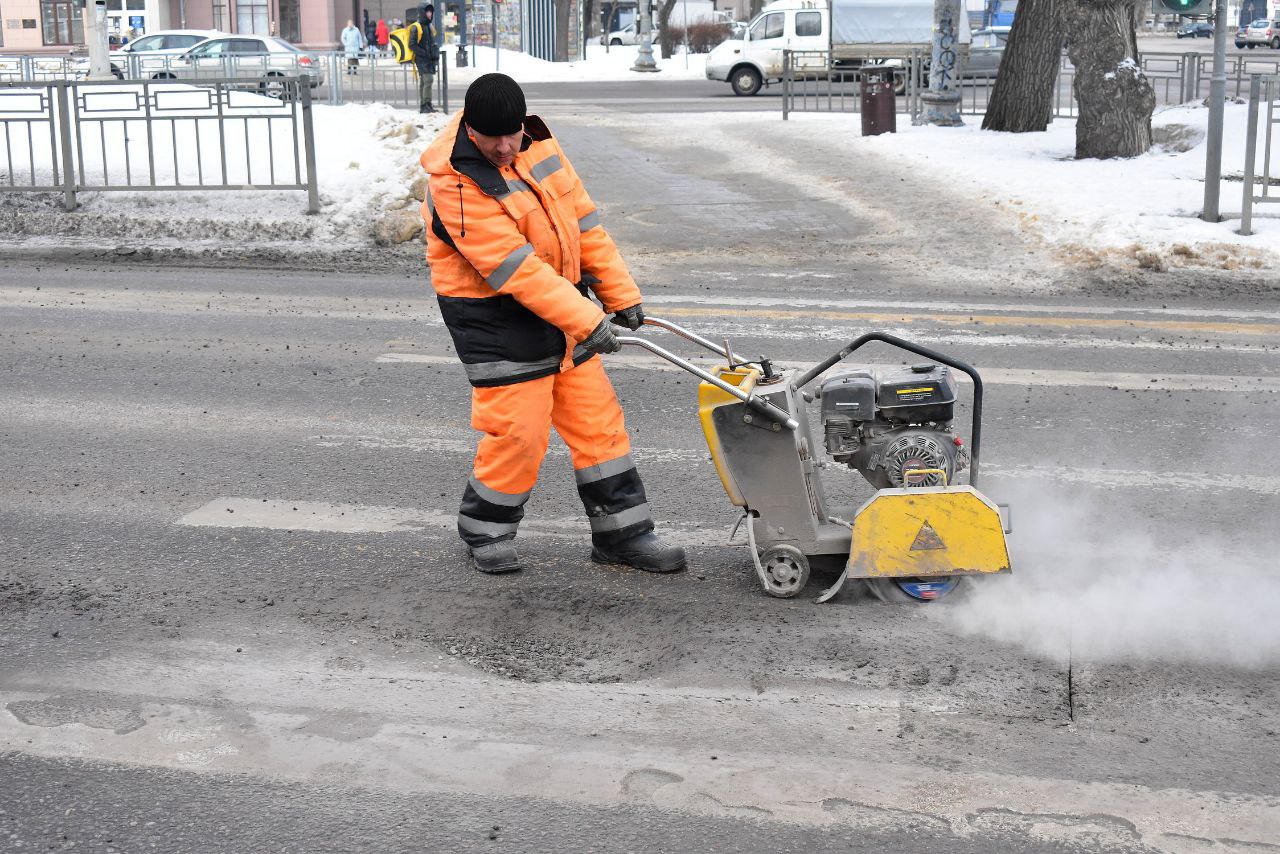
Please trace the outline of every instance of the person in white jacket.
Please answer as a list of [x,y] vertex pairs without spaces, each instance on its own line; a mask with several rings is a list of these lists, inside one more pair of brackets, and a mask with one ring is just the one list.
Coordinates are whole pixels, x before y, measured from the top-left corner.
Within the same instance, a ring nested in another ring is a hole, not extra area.
[[347,75],[353,75],[358,74],[359,58],[363,49],[367,46],[364,35],[355,25],[353,20],[349,19],[345,28],[341,31],[340,38],[347,61]]

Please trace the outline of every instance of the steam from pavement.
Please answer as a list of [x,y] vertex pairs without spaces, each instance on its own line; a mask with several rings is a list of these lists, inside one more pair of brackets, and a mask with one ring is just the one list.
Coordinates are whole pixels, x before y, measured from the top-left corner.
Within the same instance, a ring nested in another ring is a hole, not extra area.
[[938,611],[936,617],[969,634],[985,635],[1054,659],[1066,659],[1069,650],[1075,661],[1114,662],[1137,660],[1227,665],[1250,668],[1280,665],[1280,558],[1261,541],[1273,536],[1280,540],[1280,529],[1262,530],[1256,514],[1242,513],[1241,520],[1253,519],[1236,540],[1224,543],[1221,534],[1182,539],[1176,529],[1160,531],[1151,519],[1127,519],[1118,507],[1096,508],[1066,503],[1065,497],[1047,498],[1044,492],[1014,497],[1013,575],[977,580],[966,598]]

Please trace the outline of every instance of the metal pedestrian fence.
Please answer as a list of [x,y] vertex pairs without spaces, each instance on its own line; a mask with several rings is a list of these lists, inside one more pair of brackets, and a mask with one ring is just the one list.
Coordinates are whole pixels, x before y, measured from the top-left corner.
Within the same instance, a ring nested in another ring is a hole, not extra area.
[[[1242,209],[1240,235],[1252,235],[1253,205],[1280,202],[1280,195],[1272,192],[1273,183],[1280,183],[1280,175],[1273,174],[1272,146],[1274,138],[1274,130],[1280,123],[1280,75],[1253,75],[1250,80],[1245,159],[1243,179]],[[1259,130],[1262,124],[1262,168],[1260,174],[1257,169]],[[1265,104],[1265,115],[1262,109]]]
[[[173,81],[203,85],[214,81],[239,80],[249,85],[278,88],[284,78],[308,78],[312,85],[313,101],[337,105],[348,103],[384,103],[403,108],[419,109],[418,73],[413,63],[397,63],[389,54],[367,50],[350,66],[346,52],[337,52],[227,55],[215,57],[188,58],[181,55],[149,56],[145,54],[113,55],[108,59],[112,75],[119,81]],[[0,56],[0,83],[71,81],[86,80],[89,70],[87,58],[62,55],[38,56]],[[433,87],[435,108],[449,111],[448,53],[442,51]]]
[[78,192],[293,190],[307,192],[307,212],[318,213],[319,203],[310,78],[286,77],[274,79],[276,97],[265,97],[242,79],[201,80],[195,86],[172,80],[0,82],[0,129],[3,133],[0,192],[59,192],[68,211],[76,208]]
[[[354,68],[355,73],[349,73],[345,54],[337,53],[323,55],[321,59],[327,66],[325,81],[317,89],[317,96],[336,106],[346,103],[382,103],[409,109],[419,109],[419,77],[414,63],[398,63],[393,59],[375,52],[367,54]],[[437,110],[449,111],[448,54],[441,52],[433,86],[434,105]]]
[[[791,112],[859,112],[857,65],[883,63],[887,60],[869,55],[861,58],[842,55],[833,62],[829,51],[783,51],[782,108],[784,120]],[[1158,105],[1176,105],[1207,97],[1211,75],[1212,55],[1189,53],[1142,53],[1138,65],[1153,87]],[[961,114],[983,115],[990,101],[999,66],[1000,51],[973,49],[958,56],[960,107]],[[918,49],[888,62],[894,65],[899,112],[916,117],[921,109],[920,93],[927,89],[929,53]],[[1228,74],[1238,96],[1247,89],[1249,77],[1254,74],[1280,75],[1280,58],[1228,57]],[[1061,56],[1052,99],[1052,114],[1056,117],[1078,116],[1073,87],[1076,72],[1065,55]]]

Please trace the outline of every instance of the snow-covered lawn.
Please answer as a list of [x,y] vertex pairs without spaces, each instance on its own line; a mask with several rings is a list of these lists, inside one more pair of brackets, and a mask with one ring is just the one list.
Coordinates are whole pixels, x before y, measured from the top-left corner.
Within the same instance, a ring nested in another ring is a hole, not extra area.
[[[1272,263],[1280,259],[1280,217],[1276,206],[1255,206],[1254,236],[1237,235],[1242,197],[1247,105],[1231,103],[1226,107],[1220,211],[1235,219],[1213,224],[1197,218],[1203,206],[1207,107],[1188,105],[1160,109],[1152,119],[1157,145],[1145,155],[1127,160],[1074,160],[1075,120],[1055,120],[1045,133],[1012,134],[981,131],[981,117],[967,117],[963,128],[913,127],[899,118],[898,133],[866,138],[858,135],[859,116],[794,115],[796,142],[819,132],[853,158],[877,157],[901,164],[902,168],[959,188],[966,197],[1006,211],[1028,232],[1056,246],[1106,252],[1116,250],[1155,252],[1155,257],[1139,256],[1140,263],[1158,267],[1169,253],[1186,258],[1190,254],[1216,253],[1239,257],[1239,249],[1259,250]],[[735,121],[713,116],[711,122]]]
[[[522,83],[545,82],[594,82],[636,80],[705,79],[706,54],[675,54],[669,59],[662,59],[658,47],[654,46],[654,56],[660,72],[632,72],[639,48],[634,46],[616,46],[608,48],[594,43],[588,45],[587,59],[577,62],[548,62],[520,52],[501,50],[499,58],[492,47],[474,46],[468,48],[469,68],[457,70],[451,55],[448,72],[451,81],[468,81],[481,74],[498,70]],[[454,45],[445,49],[453,52]]]
[[[900,119],[898,134],[861,138],[858,115],[801,114],[784,124],[776,114],[709,113],[681,115],[681,133],[672,136],[670,115],[598,115],[596,121],[619,121],[644,132],[653,145],[678,147],[695,138],[700,146],[714,150],[739,173],[781,176],[810,194],[821,184],[805,173],[816,165],[829,171],[847,160],[851,177],[871,158],[879,172],[896,170],[958,191],[956,215],[938,221],[964,230],[966,210],[1002,214],[1024,234],[1062,251],[1064,257],[1090,262],[1105,255],[1133,258],[1143,266],[1206,264],[1219,267],[1274,265],[1280,258],[1280,209],[1259,206],[1253,236],[1238,235],[1247,107],[1227,105],[1221,209],[1237,219],[1211,224],[1197,218],[1202,202],[1207,108],[1191,105],[1163,109],[1154,117],[1158,146],[1139,158],[1105,161],[1073,159],[1074,121],[1056,120],[1045,133],[1013,135],[980,131],[977,116],[962,128],[913,127]],[[51,205],[33,211],[26,200],[10,201],[9,230],[28,235],[81,235],[86,239],[205,241],[211,243],[310,241],[329,247],[408,242],[420,233],[421,152],[448,118],[440,114],[425,116],[383,105],[315,106],[314,115],[321,215],[305,216],[305,197],[300,191],[83,193],[83,210],[68,218]],[[937,202],[931,198],[893,200],[848,198],[848,202],[894,209],[907,220]],[[250,137],[255,146],[247,158],[238,143],[228,149],[228,169],[233,175],[255,160],[259,174],[266,141],[260,129]],[[107,139],[107,162],[122,161],[123,146],[142,147],[146,135],[132,132],[128,142],[117,128]],[[280,113],[280,103],[243,92],[236,97],[244,112]],[[193,178],[194,148],[191,137],[179,135],[186,181]],[[209,121],[200,132],[205,159],[218,150],[216,127]],[[48,145],[35,141],[36,170],[49,171]],[[132,153],[133,163],[147,162],[144,149]],[[86,161],[102,158],[87,145]],[[169,83],[177,95],[192,88]],[[625,48],[612,53],[625,65]],[[164,152],[171,144],[159,139],[157,148]],[[540,62],[523,57],[529,68]]]

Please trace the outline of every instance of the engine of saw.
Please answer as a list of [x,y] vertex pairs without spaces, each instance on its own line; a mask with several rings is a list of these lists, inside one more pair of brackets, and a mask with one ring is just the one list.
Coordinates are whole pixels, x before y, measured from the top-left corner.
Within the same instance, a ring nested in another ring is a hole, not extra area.
[[878,371],[874,369],[853,370],[825,378],[816,393],[821,402],[821,422],[827,451],[835,460],[857,470],[876,488],[905,487],[905,472],[922,471],[911,478],[911,486],[942,486],[954,482],[956,473],[967,466],[969,457],[960,437],[951,430],[957,391],[955,379],[947,367],[926,362],[901,370]]

